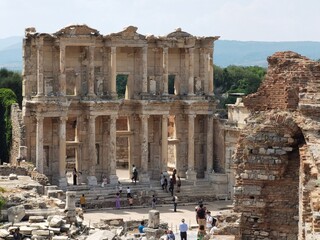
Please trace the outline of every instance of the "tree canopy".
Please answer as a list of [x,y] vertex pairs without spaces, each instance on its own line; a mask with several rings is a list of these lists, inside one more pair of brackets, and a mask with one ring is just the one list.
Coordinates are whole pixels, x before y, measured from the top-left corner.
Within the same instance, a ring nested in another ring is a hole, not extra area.
[[0,88],[8,88],[12,90],[15,94],[20,107],[21,109],[22,103],[22,78],[21,73],[8,70],[5,68],[1,68],[0,71]]
[[[214,83],[216,95],[220,96],[220,101],[223,108],[225,104],[234,103],[236,98],[227,94],[230,93],[241,93],[245,95],[256,92],[260,85],[266,73],[266,69],[261,67],[255,66],[247,66],[249,67],[237,66],[232,65],[225,68],[222,68],[218,66],[214,66]],[[225,98],[221,97],[223,94],[229,97]]]

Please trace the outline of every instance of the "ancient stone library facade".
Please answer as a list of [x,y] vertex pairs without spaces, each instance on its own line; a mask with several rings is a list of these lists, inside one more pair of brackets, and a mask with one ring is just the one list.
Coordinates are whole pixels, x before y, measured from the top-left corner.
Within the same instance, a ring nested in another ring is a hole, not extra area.
[[[23,75],[23,104],[22,115],[25,127],[18,155],[34,162],[39,172],[44,173],[55,183],[61,186],[66,186],[66,171],[75,168],[82,173],[82,179],[92,186],[106,176],[110,183],[117,183],[116,169],[119,164],[131,167],[134,163],[138,168],[140,181],[145,182],[151,178],[158,179],[161,171],[176,168],[180,176],[192,180],[211,176],[214,169],[224,174],[225,169],[223,150],[215,150],[215,145],[222,142],[214,130],[219,123],[214,116],[216,103],[213,93],[213,46],[218,37],[196,37],[179,29],[163,37],[145,36],[137,33],[137,28],[132,26],[126,28],[121,32],[104,35],[85,25],[73,25],[64,28],[53,34],[39,33],[33,28],[26,29],[23,47],[24,68]],[[119,93],[119,81],[125,85],[122,97]]]

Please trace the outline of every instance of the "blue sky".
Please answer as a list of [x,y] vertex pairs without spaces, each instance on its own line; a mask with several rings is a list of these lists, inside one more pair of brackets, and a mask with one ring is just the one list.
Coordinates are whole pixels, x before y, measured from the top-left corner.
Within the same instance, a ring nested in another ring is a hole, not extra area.
[[320,0],[51,0],[0,0],[0,21],[1,25],[0,38],[5,38],[11,36],[22,36],[26,27],[34,26],[39,32],[52,33],[70,24],[85,24],[100,31],[101,35],[120,31],[125,27],[131,25],[138,27],[138,32],[142,34],[165,35],[173,31],[178,27],[196,36],[220,36],[223,40],[266,41],[320,41],[320,32],[317,27],[320,22]]

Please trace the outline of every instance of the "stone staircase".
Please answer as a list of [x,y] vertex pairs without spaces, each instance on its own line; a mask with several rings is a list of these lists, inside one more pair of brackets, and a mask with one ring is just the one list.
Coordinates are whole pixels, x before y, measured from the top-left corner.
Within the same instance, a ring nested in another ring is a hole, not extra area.
[[[150,207],[153,194],[157,197],[157,205],[172,204],[172,198],[171,193],[164,190],[162,188],[159,181],[152,180],[148,183],[142,183],[138,182],[135,184],[128,180],[121,180],[122,189],[121,200],[121,207],[130,207],[127,198],[127,187],[130,187],[133,198],[133,207]],[[108,184],[103,187],[100,184],[94,187],[86,185],[70,185],[67,187],[67,191],[75,191],[77,199],[76,202],[77,206],[80,206],[79,201],[81,195],[84,194],[87,201],[86,209],[114,208],[115,206],[116,193],[118,192],[118,186]],[[216,186],[204,179],[200,179],[195,182],[182,179],[182,185],[178,194],[174,189],[174,193],[178,198],[179,204],[186,204],[190,203],[195,204],[200,200],[207,201],[211,201],[219,199],[224,200],[228,197],[227,194],[217,194],[215,190]],[[61,195],[61,190],[56,190],[62,200],[65,194]],[[50,189],[47,193],[52,194],[55,190]]]

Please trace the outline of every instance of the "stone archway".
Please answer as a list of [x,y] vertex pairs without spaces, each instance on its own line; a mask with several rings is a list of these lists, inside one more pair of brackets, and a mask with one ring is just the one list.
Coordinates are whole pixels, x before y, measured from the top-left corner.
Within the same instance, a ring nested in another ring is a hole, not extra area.
[[260,112],[248,119],[248,124],[240,136],[235,160],[236,166],[235,210],[242,213],[240,227],[241,235],[241,239],[285,239],[298,239],[299,201],[299,188],[300,152],[299,148],[305,145],[305,141],[301,129],[298,127],[290,113],[284,112],[277,113],[273,111],[269,112]]

